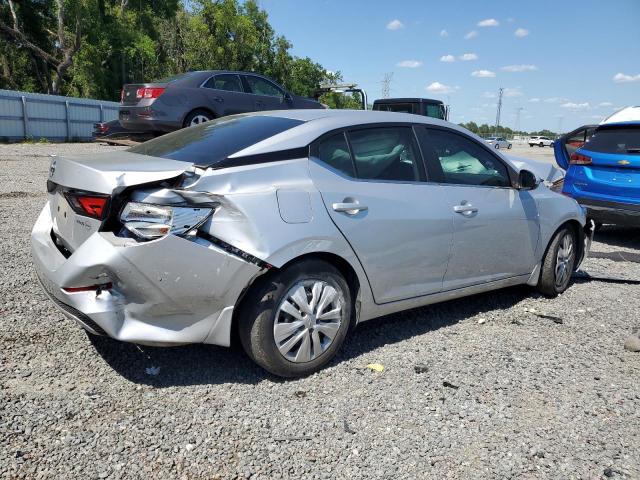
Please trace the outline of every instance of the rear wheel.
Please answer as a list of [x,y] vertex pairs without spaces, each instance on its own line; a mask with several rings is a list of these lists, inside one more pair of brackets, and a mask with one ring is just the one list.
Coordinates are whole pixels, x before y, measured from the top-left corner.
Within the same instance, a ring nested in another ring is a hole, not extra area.
[[539,145],[539,147],[544,147],[544,143],[542,142],[540,142]]
[[496,142],[495,148],[498,149],[500,148],[499,144],[497,143]]
[[510,143],[509,143],[507,148],[510,149],[512,148],[512,144]]
[[209,112],[205,110],[196,110],[187,115],[184,121],[183,127],[188,127],[197,125],[213,120],[214,116]]
[[554,236],[548,248],[542,263],[540,278],[537,287],[540,292],[547,296],[554,297],[566,290],[570,282],[576,261],[577,245],[577,238],[573,229],[569,226],[565,226],[558,231]]
[[289,267],[263,282],[251,291],[244,300],[239,319],[239,333],[243,347],[248,355],[259,365],[273,374],[284,377],[300,377],[316,372],[332,359],[341,346],[348,332],[352,312],[350,290],[343,276],[331,265],[321,260],[305,260]]

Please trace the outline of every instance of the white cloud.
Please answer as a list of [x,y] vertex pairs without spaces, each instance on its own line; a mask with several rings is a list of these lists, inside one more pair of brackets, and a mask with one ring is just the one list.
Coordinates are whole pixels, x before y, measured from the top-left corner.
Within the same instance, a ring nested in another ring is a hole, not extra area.
[[421,66],[422,62],[421,61],[413,60],[403,60],[405,61],[401,61],[396,64],[398,67],[409,68],[416,68]]
[[437,82],[433,82],[426,87],[426,90],[432,93],[448,94],[454,92],[460,88],[456,86],[449,86],[436,81]]
[[616,83],[623,83],[640,82],[640,74],[633,76],[635,75],[630,75],[622,73],[618,73],[613,77],[613,81]]
[[590,104],[588,102],[580,103],[568,102],[561,105],[560,104],[561,108],[564,108],[575,111],[580,110],[587,110],[590,108]]
[[539,69],[536,65],[528,64],[520,64],[518,65],[510,65],[502,67],[501,66],[501,70],[509,72],[517,72],[534,71]]
[[522,87],[516,87],[514,88],[505,88],[503,93],[505,97],[518,97],[523,95],[523,94],[520,89]]
[[495,27],[499,26],[499,22],[495,19],[493,18],[489,18],[478,22],[477,26],[482,27]]
[[470,61],[477,60],[478,58],[478,56],[474,53],[465,53],[459,57],[460,60],[465,61]]
[[491,78],[495,77],[495,73],[491,71],[487,70],[479,70],[471,72],[471,76],[479,78]]
[[538,103],[540,102],[540,98],[535,97],[528,100],[531,103]]
[[441,57],[440,60],[442,62],[448,63],[452,63],[456,61],[454,56],[449,54]]
[[482,95],[483,98],[487,98],[489,99],[496,98],[497,96],[495,93],[487,91],[485,91]]
[[478,32],[474,30],[473,30],[469,32],[463,38],[467,40],[472,39],[478,36]]
[[519,38],[522,38],[528,36],[530,33],[530,31],[524,28],[519,28],[515,30],[514,35]]
[[567,101],[567,99],[563,97],[551,97],[543,100],[546,103],[558,103],[562,102]]
[[609,102],[602,102],[598,104],[597,107],[609,107],[613,106],[613,103]]
[[449,34],[446,29],[442,29],[444,30],[441,30],[439,36],[445,38],[443,37],[448,37],[449,35]]
[[386,29],[394,31],[397,30],[404,28],[404,24],[399,20],[395,19],[391,21],[386,25]]

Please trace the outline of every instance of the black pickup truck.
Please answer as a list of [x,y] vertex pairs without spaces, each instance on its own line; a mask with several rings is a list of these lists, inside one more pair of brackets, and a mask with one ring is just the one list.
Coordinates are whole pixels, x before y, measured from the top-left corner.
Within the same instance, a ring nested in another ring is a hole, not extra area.
[[442,101],[438,100],[422,98],[387,98],[374,100],[373,110],[398,112],[415,114],[444,120],[448,120],[448,108]]

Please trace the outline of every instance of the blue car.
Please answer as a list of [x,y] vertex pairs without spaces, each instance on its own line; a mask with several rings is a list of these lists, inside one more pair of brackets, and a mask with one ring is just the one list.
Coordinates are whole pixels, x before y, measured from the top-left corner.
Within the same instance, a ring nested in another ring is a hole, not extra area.
[[600,125],[585,125],[565,135],[555,142],[554,148],[557,164],[566,171],[562,193],[575,199],[587,209],[587,214],[597,225],[605,223],[633,226],[640,226],[640,107],[628,107],[606,119]]

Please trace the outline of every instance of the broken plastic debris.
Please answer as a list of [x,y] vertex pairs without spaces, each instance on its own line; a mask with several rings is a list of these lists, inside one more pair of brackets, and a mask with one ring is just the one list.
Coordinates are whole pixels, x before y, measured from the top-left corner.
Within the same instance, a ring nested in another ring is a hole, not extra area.
[[382,364],[376,363],[371,363],[367,365],[367,369],[368,368],[373,371],[378,372],[380,373],[384,371],[384,367]]
[[145,372],[147,375],[154,376],[158,375],[160,371],[160,367],[157,367],[153,366],[145,369]]

